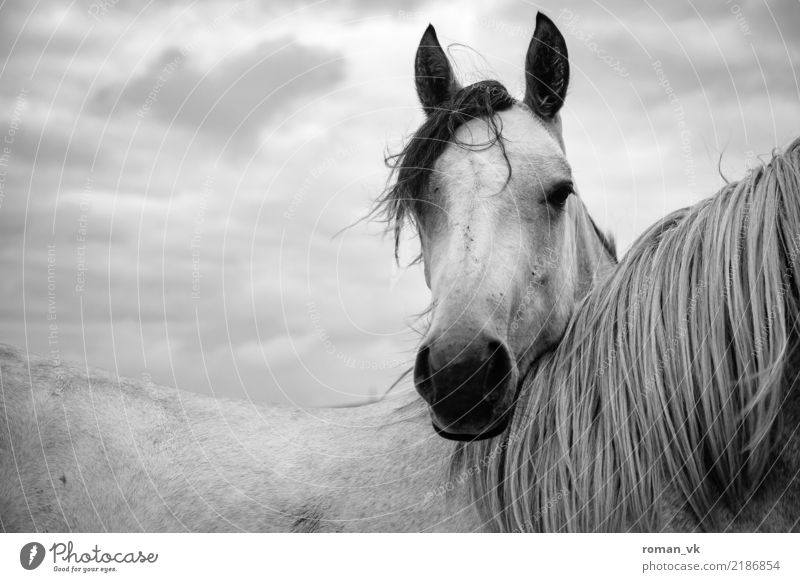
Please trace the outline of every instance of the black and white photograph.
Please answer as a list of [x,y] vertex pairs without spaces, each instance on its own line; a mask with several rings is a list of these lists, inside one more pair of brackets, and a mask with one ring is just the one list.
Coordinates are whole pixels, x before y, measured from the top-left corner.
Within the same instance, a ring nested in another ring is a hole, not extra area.
[[5,580],[53,576],[171,579],[204,573],[241,579],[288,578],[279,564],[296,560],[300,579],[579,577],[797,580],[800,519],[800,3],[796,0],[501,0],[494,2],[439,0],[0,0],[0,574]]

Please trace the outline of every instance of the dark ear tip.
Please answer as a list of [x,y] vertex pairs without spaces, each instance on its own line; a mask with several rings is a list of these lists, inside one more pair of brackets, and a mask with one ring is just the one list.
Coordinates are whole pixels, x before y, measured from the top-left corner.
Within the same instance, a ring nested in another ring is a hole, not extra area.
[[422,38],[431,40],[438,41],[436,32],[434,26],[430,23],[429,23],[424,33]]
[[551,26],[555,27],[554,22],[546,15],[543,12],[539,11],[536,17],[536,26],[538,27],[541,25],[547,26]]

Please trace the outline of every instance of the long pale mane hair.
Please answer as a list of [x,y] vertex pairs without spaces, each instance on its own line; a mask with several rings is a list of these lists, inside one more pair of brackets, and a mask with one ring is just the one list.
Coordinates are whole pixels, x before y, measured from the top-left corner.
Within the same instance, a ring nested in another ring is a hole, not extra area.
[[558,348],[541,359],[524,379],[513,423],[503,438],[459,446],[453,459],[452,475],[467,475],[475,502],[487,522],[499,531],[557,531],[658,530],[663,524],[658,509],[660,496],[670,489],[701,524],[713,528],[714,511],[722,503],[734,508],[744,503],[763,478],[774,449],[787,372],[793,372],[790,357],[798,337],[796,328],[800,280],[800,138],[783,153],[698,205],[672,213],[645,232],[604,282],[598,285],[578,308]]

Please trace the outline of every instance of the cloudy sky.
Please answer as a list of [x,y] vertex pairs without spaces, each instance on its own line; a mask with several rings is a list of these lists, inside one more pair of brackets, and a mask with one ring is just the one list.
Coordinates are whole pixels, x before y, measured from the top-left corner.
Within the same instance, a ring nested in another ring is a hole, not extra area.
[[[722,184],[717,165],[730,178],[740,178],[748,165],[800,135],[800,5],[796,0],[553,2],[487,2],[331,0],[303,4],[286,0],[255,2],[106,0],[65,2],[0,0],[0,294],[0,341],[48,356],[202,393],[261,401],[290,401],[303,405],[353,404],[379,396],[411,361],[418,336],[408,327],[430,299],[420,269],[394,266],[390,239],[381,237],[381,225],[361,223],[336,237],[337,232],[365,214],[387,179],[383,155],[396,149],[423,119],[413,89],[413,55],[424,28],[432,21],[465,83],[490,76],[501,80],[518,96],[523,92],[522,63],[538,9],[554,18],[569,44],[573,78],[563,115],[567,148],[580,192],[597,222],[615,235],[622,252],[646,226],[667,212],[710,195]],[[416,243],[409,235],[400,258],[412,259]]]

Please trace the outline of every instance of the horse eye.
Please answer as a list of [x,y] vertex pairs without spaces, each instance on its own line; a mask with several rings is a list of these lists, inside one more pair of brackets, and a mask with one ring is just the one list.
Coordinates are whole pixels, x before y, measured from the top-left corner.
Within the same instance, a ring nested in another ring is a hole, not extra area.
[[547,197],[547,202],[552,205],[558,207],[563,207],[565,204],[568,198],[573,192],[573,184],[565,184],[559,186],[550,193]]

